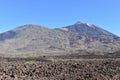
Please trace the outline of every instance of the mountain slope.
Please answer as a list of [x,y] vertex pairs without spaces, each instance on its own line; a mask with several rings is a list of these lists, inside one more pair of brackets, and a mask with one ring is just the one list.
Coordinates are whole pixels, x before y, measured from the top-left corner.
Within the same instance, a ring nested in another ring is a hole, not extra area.
[[61,28],[59,29],[61,30],[69,33],[69,39],[71,47],[72,47],[78,50],[82,49],[96,51],[96,50],[99,51],[107,52],[110,51],[114,51],[112,52],[116,51],[120,49],[119,46],[120,48],[120,37],[117,36],[109,32],[94,25],[90,24],[82,23],[83,22],[78,22],[72,25]]
[[0,34],[1,38],[0,45],[1,46],[0,50],[5,53],[41,53],[46,52],[46,53],[50,51],[55,52],[53,51],[58,51],[65,50],[63,49],[69,47],[69,45],[67,44],[69,44],[68,40],[64,34],[60,31],[58,31],[50,29],[35,25],[23,25],[25,26],[21,26],[13,30],[6,32],[2,34]]
[[81,50],[90,51],[112,52],[118,51],[120,48],[120,38],[117,36],[109,32],[94,25],[92,25],[80,22],[75,23],[75,24],[60,28],[56,29],[49,29],[41,26],[29,24],[30,25],[25,25],[18,27],[17,28],[4,33],[0,34],[0,52],[3,53],[24,53],[37,53],[41,54],[50,53],[64,53],[79,53]]

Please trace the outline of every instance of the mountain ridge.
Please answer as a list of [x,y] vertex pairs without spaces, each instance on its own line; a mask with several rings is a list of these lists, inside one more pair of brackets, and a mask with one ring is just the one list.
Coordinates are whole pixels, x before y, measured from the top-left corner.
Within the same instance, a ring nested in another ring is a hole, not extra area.
[[40,54],[51,53],[58,53],[62,54],[66,53],[75,53],[81,51],[79,50],[93,51],[110,52],[114,52],[119,50],[120,48],[120,37],[117,36],[107,31],[92,24],[90,24],[80,22],[75,23],[75,24],[59,28],[55,29],[50,29],[42,26],[31,24],[20,26],[14,29],[0,34],[0,52],[3,53],[17,53],[15,54],[22,53],[36,53]]

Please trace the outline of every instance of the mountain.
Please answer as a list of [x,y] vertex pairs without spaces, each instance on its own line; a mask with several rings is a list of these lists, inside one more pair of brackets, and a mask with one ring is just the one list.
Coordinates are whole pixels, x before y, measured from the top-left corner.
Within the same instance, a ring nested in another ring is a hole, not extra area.
[[16,29],[0,34],[0,52],[3,53],[44,53],[44,52],[46,53],[51,52],[64,51],[64,48],[67,48],[69,45],[68,39],[63,33],[63,32],[57,30],[51,29],[50,29],[36,25],[29,24],[31,25],[26,25],[18,27]]
[[120,37],[117,36],[109,32],[94,25],[84,23],[80,22],[75,23],[75,24],[67,26],[61,28],[53,29],[46,28],[42,26],[30,24],[26,25],[20,26],[14,29],[0,34],[0,52],[3,53],[7,54],[9,53],[11,54],[16,53],[14,54],[23,53],[28,53],[49,54],[55,54],[74,53],[78,53],[82,50],[89,51],[95,52],[93,51],[106,52],[114,52],[119,50],[120,48]]
[[103,29],[92,24],[88,24],[80,22],[79,22],[75,23],[75,24],[60,28],[60,30],[67,32],[69,32],[69,39],[71,47],[75,48],[79,50],[80,49],[90,50],[94,51],[94,50],[106,52],[111,51],[113,52],[119,50],[120,48],[119,49],[120,45],[120,37],[117,36]]

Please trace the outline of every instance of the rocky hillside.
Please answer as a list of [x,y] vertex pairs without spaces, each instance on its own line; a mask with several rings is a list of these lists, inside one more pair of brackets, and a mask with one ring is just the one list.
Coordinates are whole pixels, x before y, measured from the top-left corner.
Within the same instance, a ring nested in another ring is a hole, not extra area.
[[64,51],[65,49],[65,48],[69,47],[69,41],[67,37],[63,34],[63,32],[55,30],[50,29],[36,25],[25,25],[23,26],[17,27],[16,29],[0,34],[0,52],[3,53],[46,53],[55,52]]
[[17,27],[17,28],[4,33],[0,34],[0,52],[3,53],[39,53],[43,54],[47,53],[51,54],[56,53],[78,53],[82,50],[89,51],[96,51],[107,52],[111,52],[118,51],[120,48],[120,38],[117,36],[109,32],[94,25],[84,23],[80,22],[75,23],[75,24],[60,28],[56,29],[49,29],[41,26],[29,24],[30,25],[25,25]]
[[69,37],[70,45],[71,47],[76,49],[78,50],[82,49],[89,50],[95,51],[94,50],[107,52],[110,51],[115,51],[119,50],[120,44],[120,37],[117,36],[103,29],[92,24],[88,24],[80,22],[78,22],[72,25],[60,28],[60,30],[65,31],[63,32],[68,32],[69,34],[68,39]]

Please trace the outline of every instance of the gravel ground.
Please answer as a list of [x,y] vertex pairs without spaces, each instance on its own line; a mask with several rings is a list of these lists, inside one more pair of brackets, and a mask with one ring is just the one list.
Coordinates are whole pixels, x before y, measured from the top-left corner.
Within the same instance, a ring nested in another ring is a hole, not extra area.
[[120,80],[120,60],[77,60],[67,60],[65,61],[61,60],[63,61],[48,62],[44,62],[26,61],[16,61],[11,62],[1,61],[0,64],[0,80]]

